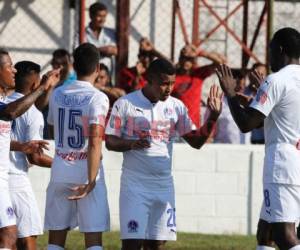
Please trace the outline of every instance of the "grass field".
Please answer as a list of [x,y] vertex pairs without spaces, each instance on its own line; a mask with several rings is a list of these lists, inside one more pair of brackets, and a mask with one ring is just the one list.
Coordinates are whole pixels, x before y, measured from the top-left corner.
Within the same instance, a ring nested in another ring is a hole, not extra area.
[[[166,250],[251,250],[255,249],[255,236],[235,236],[213,235],[192,234],[182,233],[178,233],[178,240],[175,242],[171,242],[167,243]],[[71,232],[68,236],[67,242],[66,249],[71,250],[84,250],[83,238],[81,234],[75,231],[76,232]],[[104,244],[105,250],[120,250],[119,232],[111,232],[104,234]],[[38,238],[38,250],[46,250],[47,235]]]

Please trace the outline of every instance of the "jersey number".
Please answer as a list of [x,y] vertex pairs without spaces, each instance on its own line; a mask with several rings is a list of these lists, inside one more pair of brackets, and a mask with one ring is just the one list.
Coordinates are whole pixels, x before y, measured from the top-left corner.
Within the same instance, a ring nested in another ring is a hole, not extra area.
[[[82,147],[84,143],[83,132],[83,128],[81,124],[76,123],[76,117],[81,117],[82,115],[82,111],[80,110],[76,110],[70,109],[69,112],[69,120],[68,129],[71,131],[77,132],[75,136],[69,136],[68,135],[67,140],[69,147],[76,149],[78,149]],[[66,112],[64,108],[59,108],[58,113],[58,147],[63,147],[64,134],[65,116],[65,112]]]
[[173,208],[175,209],[171,208],[167,210],[167,214],[169,214],[169,217],[167,221],[167,227],[176,227],[176,219],[175,208]]

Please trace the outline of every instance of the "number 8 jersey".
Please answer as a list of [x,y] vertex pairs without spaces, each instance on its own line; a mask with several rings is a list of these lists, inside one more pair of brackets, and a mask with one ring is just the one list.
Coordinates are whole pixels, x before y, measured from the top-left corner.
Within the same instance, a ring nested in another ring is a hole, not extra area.
[[[72,84],[56,88],[51,97],[49,104],[48,123],[54,126],[55,154],[51,171],[51,182],[76,183],[81,184],[86,183],[88,179],[87,162],[87,153],[89,133],[89,125],[93,124],[97,124],[101,125],[101,130],[98,136],[102,136],[105,125],[105,119],[107,115],[109,107],[109,101],[106,95],[94,87],[88,82],[75,80]],[[101,165],[97,178],[104,178],[103,169]]]

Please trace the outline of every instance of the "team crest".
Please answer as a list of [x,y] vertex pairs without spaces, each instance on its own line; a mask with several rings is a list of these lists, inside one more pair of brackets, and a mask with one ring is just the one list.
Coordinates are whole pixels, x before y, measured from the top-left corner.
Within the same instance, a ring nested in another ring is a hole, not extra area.
[[260,103],[260,104],[264,104],[267,100],[267,96],[268,97],[266,92],[265,92],[261,89],[259,89],[256,96],[256,101]]
[[8,207],[6,211],[6,212],[9,218],[10,216],[10,218],[13,217],[14,213],[14,212],[12,207]]
[[128,225],[128,232],[131,233],[136,233],[138,230],[138,222],[134,220],[130,220],[132,221],[129,221],[127,227]]

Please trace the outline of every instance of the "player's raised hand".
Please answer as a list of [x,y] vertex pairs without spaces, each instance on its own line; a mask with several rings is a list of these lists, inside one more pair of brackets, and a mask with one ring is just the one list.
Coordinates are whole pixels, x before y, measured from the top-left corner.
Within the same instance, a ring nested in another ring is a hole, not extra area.
[[217,119],[221,113],[222,109],[222,104],[223,94],[222,92],[218,86],[214,84],[214,85],[211,86],[208,99],[207,102],[207,107],[208,107],[210,112],[209,119],[212,120],[217,120]]
[[221,87],[226,96],[227,96],[231,97],[236,95],[236,90],[235,92],[236,86],[236,81],[233,77],[231,70],[227,65],[223,64],[222,64],[218,66],[216,70],[216,73],[219,79]]
[[96,184],[95,181],[94,181],[87,184],[81,185],[76,186],[70,189],[74,192],[74,195],[69,196],[68,199],[71,200],[78,200],[83,198],[87,196],[94,188]]
[[41,81],[41,85],[43,85],[45,86],[45,90],[48,90],[49,88],[53,88],[59,83],[60,79],[60,74],[61,68],[57,68],[59,69],[54,69],[50,71],[43,75]]
[[254,70],[250,72],[249,77],[250,83],[250,87],[253,91],[257,92],[258,89],[263,81],[264,77],[264,76],[257,71],[255,70]]
[[49,142],[41,140],[33,140],[23,143],[22,144],[21,148],[22,147],[21,151],[26,154],[30,154],[37,153],[42,154],[43,152],[43,150],[48,150],[50,149],[46,146],[50,143]]

